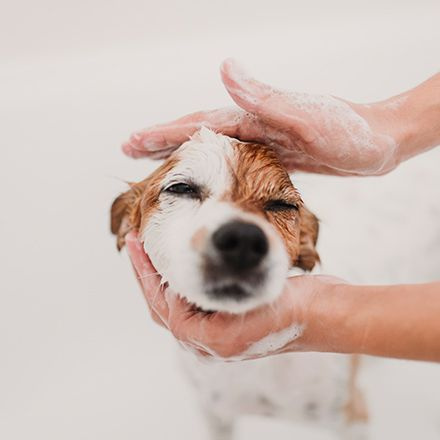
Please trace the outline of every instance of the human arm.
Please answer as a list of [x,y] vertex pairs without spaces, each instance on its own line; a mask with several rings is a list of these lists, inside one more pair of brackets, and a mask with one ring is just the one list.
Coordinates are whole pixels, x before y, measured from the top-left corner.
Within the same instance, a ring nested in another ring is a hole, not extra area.
[[251,359],[281,353],[299,351],[311,351],[366,354],[398,358],[440,361],[440,282],[427,284],[392,286],[352,286],[332,277],[318,276],[299,276],[288,279],[283,293],[274,303],[240,315],[221,313],[208,313],[198,310],[164,286],[135,235],[130,232],[126,242],[128,251],[143,292],[155,321],[169,329],[183,346],[202,355],[227,360],[238,360]]
[[326,328],[341,329],[333,332],[324,351],[333,351],[347,353],[356,353],[388,357],[421,360],[440,361],[440,281],[422,284],[376,286],[356,286],[345,284],[327,286],[326,293],[321,295],[316,303],[316,328],[310,333],[319,335],[325,331],[318,321],[330,312],[330,316],[321,321]]
[[258,81],[245,74],[233,60],[226,60],[221,67],[222,80],[228,92],[238,107],[193,113],[170,123],[153,126],[134,134],[123,146],[124,152],[133,157],[146,157],[159,158],[166,157],[203,125],[225,134],[242,140],[268,144],[278,151],[280,157],[289,171],[299,170],[339,175],[376,175],[388,173],[404,160],[440,144],[440,74],[436,75],[413,89],[384,101],[370,104],[356,104],[333,96],[286,92]]

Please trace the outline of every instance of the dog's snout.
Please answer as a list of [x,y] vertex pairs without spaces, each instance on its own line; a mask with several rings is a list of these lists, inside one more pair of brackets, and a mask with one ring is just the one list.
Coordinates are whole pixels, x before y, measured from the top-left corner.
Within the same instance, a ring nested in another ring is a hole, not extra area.
[[224,263],[230,269],[236,271],[244,271],[256,267],[268,252],[269,245],[265,234],[261,228],[254,224],[240,221],[234,221],[221,226],[213,235],[212,240]]

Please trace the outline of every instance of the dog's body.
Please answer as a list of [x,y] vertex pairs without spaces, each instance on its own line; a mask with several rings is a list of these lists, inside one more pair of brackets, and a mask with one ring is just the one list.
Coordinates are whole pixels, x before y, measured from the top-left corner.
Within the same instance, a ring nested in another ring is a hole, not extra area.
[[[318,231],[318,221],[305,207],[299,195],[272,150],[264,146],[245,144],[203,129],[166,161],[152,176],[137,184],[115,201],[112,208],[112,232],[118,235],[118,248],[124,244],[124,236],[132,228],[139,229],[145,248],[157,270],[172,289],[203,309],[241,313],[273,300],[281,293],[289,268],[295,267],[310,271],[319,260],[315,247]],[[253,361],[229,363],[202,363],[191,353],[182,353],[183,366],[199,393],[201,406],[209,421],[215,440],[231,439],[233,421],[242,414],[260,414],[310,422],[337,430],[341,438],[352,440],[365,438],[366,412],[355,386],[356,358],[350,356],[323,354],[298,354],[280,355]],[[271,344],[270,336],[262,343]],[[265,347],[249,347],[263,351]]]
[[190,353],[181,351],[180,355],[184,369],[197,393],[200,407],[208,420],[213,440],[231,439],[234,422],[241,416],[250,414],[273,417],[301,423],[310,423],[314,426],[332,430],[337,434],[336,438],[347,440],[367,439],[367,413],[363,402],[353,383],[356,367],[354,358],[350,356],[313,353],[304,353],[284,354],[251,361],[226,363],[220,362],[202,363]]

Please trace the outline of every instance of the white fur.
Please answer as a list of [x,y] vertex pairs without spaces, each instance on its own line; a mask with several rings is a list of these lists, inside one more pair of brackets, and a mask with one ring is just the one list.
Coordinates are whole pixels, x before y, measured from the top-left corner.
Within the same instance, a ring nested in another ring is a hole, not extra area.
[[[334,431],[340,436],[346,435],[347,425],[343,409],[348,399],[350,358],[346,356],[331,354],[306,353],[284,354],[259,359],[240,362],[204,362],[188,351],[179,350],[181,363],[196,391],[200,406],[209,415],[208,420],[215,440],[222,438],[215,428],[221,426],[223,431],[230,432],[227,426],[232,426],[237,419],[244,415],[251,414],[275,417],[301,423],[310,423],[314,426],[328,429]],[[358,437],[342,437],[353,440]]]

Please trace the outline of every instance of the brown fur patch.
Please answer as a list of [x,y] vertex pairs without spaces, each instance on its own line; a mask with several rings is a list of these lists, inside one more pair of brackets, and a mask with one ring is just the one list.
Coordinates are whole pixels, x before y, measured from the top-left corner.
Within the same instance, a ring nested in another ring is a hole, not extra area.
[[[264,217],[274,226],[282,237],[290,257],[292,266],[297,266],[310,271],[319,260],[315,247],[318,234],[318,222],[316,218],[304,205],[298,192],[292,183],[287,172],[272,149],[263,145],[246,143],[234,143],[237,159],[230,165],[234,178],[234,182],[230,194],[225,194],[225,200],[231,201],[246,211],[255,213]],[[281,211],[277,212],[265,211],[264,205],[271,200],[283,200],[298,205],[298,211]]]
[[192,247],[196,250],[200,250],[202,249],[207,237],[208,233],[208,231],[206,227],[202,227],[196,231],[192,237],[191,242]]
[[315,215],[312,213],[303,205],[299,210],[300,218],[300,238],[299,253],[295,265],[305,270],[311,271],[315,265],[315,264],[320,262],[319,256],[316,250],[316,246],[319,230],[319,222]]
[[138,183],[129,183],[131,189],[117,197],[113,203],[111,209],[111,232],[117,236],[117,246],[119,250],[125,245],[125,235],[133,229],[142,229],[144,224],[148,221],[148,219],[157,207],[163,178],[178,162],[176,156],[172,156],[149,176],[149,177]]

